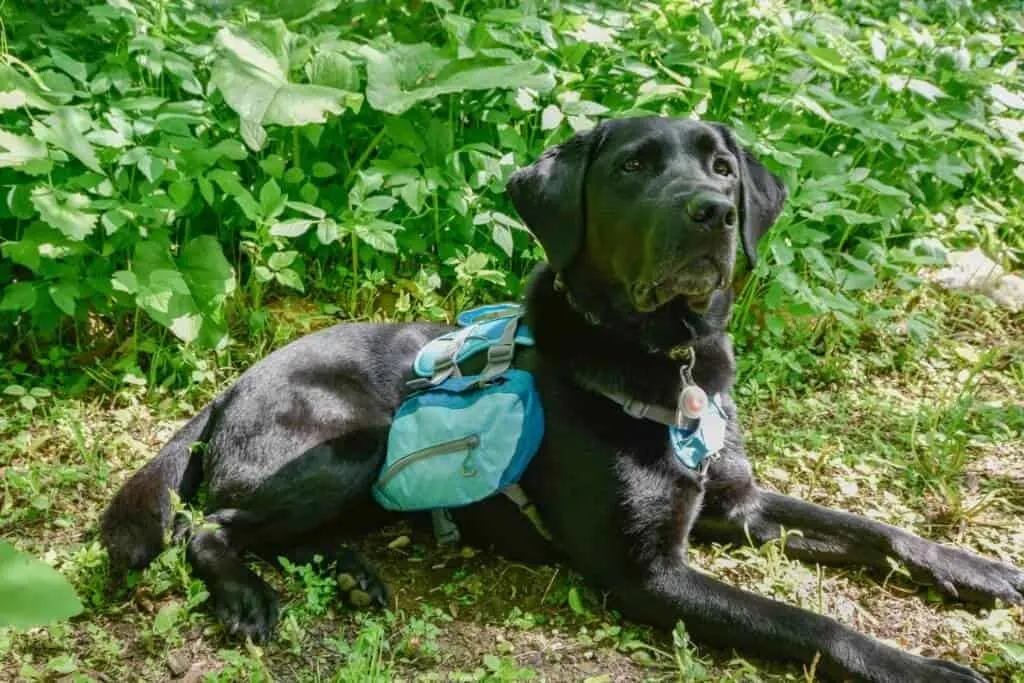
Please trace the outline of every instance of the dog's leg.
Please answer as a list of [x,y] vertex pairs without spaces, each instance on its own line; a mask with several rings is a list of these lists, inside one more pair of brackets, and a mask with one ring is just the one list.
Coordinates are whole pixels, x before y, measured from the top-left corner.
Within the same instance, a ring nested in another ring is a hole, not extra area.
[[763,543],[779,538],[784,530],[800,532],[786,535],[786,549],[792,556],[826,564],[864,565],[884,570],[890,568],[886,558],[893,558],[905,564],[915,579],[934,584],[953,596],[964,600],[987,603],[996,598],[1015,604],[1024,604],[1024,571],[965,551],[928,541],[896,527],[754,487],[744,487],[738,495],[734,489],[717,497],[710,488],[705,508],[694,529],[698,535],[730,541]]
[[[274,562],[281,556],[303,561],[317,554],[354,574],[358,585],[375,601],[386,601],[387,591],[364,561],[340,548],[342,532],[349,526],[346,518],[372,517],[372,503],[368,495],[379,465],[380,430],[363,430],[307,450],[273,473],[258,472],[248,480],[243,461],[236,461],[230,482],[236,487],[231,492],[215,489],[210,493],[213,510],[204,517],[208,527],[195,531],[188,543],[188,558],[198,576],[207,584],[215,614],[228,631],[262,641],[272,634],[277,618],[276,598],[271,588],[244,564],[246,554],[253,554]],[[239,482],[256,481],[254,489],[239,495]],[[245,507],[222,506],[231,499]]]
[[946,661],[924,658],[893,648],[859,633],[829,618],[737,589],[691,569],[678,557],[653,564],[639,581],[622,583],[612,588],[612,594],[628,617],[668,629],[681,619],[695,640],[768,658],[795,661],[809,666],[817,660],[815,670],[840,680],[858,680],[899,683],[915,682],[932,683],[951,681],[978,683],[986,680],[971,669]]
[[239,555],[231,542],[229,530],[222,528],[201,530],[193,535],[187,546],[187,557],[196,575],[204,581],[210,593],[212,606],[216,617],[231,635],[250,636],[256,643],[268,640],[272,634],[277,620],[277,600],[271,587],[248,567]]

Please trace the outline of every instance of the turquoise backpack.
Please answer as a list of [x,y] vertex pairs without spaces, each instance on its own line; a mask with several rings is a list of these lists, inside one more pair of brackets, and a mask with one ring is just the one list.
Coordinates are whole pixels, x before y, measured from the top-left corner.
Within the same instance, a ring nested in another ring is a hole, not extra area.
[[[543,536],[550,538],[538,514],[517,483],[539,448],[544,432],[544,415],[531,373],[512,368],[516,345],[533,346],[533,339],[523,320],[521,307],[513,303],[478,307],[457,316],[460,328],[431,341],[418,352],[413,364],[412,392],[399,407],[390,426],[386,459],[372,493],[384,508],[399,511],[431,511],[437,538],[443,542],[458,541],[458,531],[446,510],[469,505],[501,492],[514,502]],[[727,418],[719,396],[707,397],[689,378],[694,356],[691,349],[689,366],[681,368],[684,387],[699,394],[705,407],[697,414],[688,416],[663,407],[645,404],[623,395],[601,392],[635,418],[652,420],[667,426],[670,446],[677,460],[686,467],[705,472],[713,458],[725,446]],[[482,367],[475,375],[463,372],[469,365]]]
[[[372,492],[378,503],[390,510],[407,511],[426,510],[437,511],[469,505],[500,492],[515,501],[532,520],[535,516],[517,483],[540,445],[544,431],[544,414],[531,373],[511,367],[516,345],[533,346],[533,340],[523,320],[520,306],[511,303],[480,307],[460,314],[457,320],[461,328],[429,342],[416,356],[409,386],[414,390],[398,408],[389,431],[386,461]],[[440,538],[449,540],[458,533],[448,518],[435,512],[435,528]],[[479,354],[486,354],[481,371],[475,374],[464,374],[463,369],[474,360],[479,364]]]

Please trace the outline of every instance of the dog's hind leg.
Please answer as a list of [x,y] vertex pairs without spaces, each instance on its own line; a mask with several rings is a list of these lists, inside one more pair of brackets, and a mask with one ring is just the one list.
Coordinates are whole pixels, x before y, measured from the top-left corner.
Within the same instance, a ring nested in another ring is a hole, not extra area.
[[[245,506],[216,509],[217,492],[210,492],[215,507],[205,518],[214,527],[195,530],[188,543],[187,556],[196,574],[207,584],[215,614],[229,632],[265,641],[273,631],[277,616],[276,600],[271,587],[245,565],[245,556],[250,553],[275,562],[279,556],[306,562],[318,553],[341,570],[355,571],[372,599],[386,601],[387,591],[362,559],[341,548],[341,534],[349,525],[346,518],[373,515],[375,511],[369,493],[380,464],[380,456],[362,449],[376,444],[380,435],[368,440],[365,431],[313,447],[288,462],[278,471],[264,476],[255,490],[234,498]],[[311,548],[311,538],[318,544]]]

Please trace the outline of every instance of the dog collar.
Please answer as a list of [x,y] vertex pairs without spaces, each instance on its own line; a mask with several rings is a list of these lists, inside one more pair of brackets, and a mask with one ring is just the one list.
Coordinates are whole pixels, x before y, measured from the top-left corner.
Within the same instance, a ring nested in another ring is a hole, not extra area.
[[717,394],[709,398],[702,388],[695,383],[692,377],[692,369],[696,359],[692,346],[673,350],[672,356],[683,361],[680,367],[681,388],[676,409],[672,410],[662,406],[645,403],[617,393],[601,391],[607,398],[620,405],[626,413],[637,419],[648,419],[669,426],[669,440],[675,457],[688,468],[698,469],[724,447],[727,419]]

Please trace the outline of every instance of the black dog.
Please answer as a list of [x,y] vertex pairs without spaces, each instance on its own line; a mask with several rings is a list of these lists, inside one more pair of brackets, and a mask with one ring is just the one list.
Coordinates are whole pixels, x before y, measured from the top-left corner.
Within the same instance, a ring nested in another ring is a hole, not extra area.
[[[535,164],[514,174],[507,188],[519,213],[547,251],[549,262],[534,273],[526,299],[527,318],[537,343],[518,354],[516,364],[533,372],[547,414],[544,442],[521,482],[555,541],[548,544],[509,501],[499,496],[454,512],[464,536],[493,544],[506,556],[539,561],[563,559],[611,595],[627,617],[669,629],[680,619],[696,639],[770,658],[812,663],[834,677],[884,681],[981,681],[972,669],[895,650],[824,617],[730,587],[688,567],[686,557],[689,531],[713,539],[769,541],[788,528],[787,552],[813,561],[887,568],[886,557],[898,558],[917,576],[962,599],[1024,602],[1024,571],[927,541],[893,527],[762,490],[754,482],[728,393],[735,371],[730,342],[724,331],[732,302],[730,286],[738,240],[752,261],[757,243],[781,211],[786,189],[720,126],[658,117],[609,121],[546,152]],[[272,590],[247,567],[242,556],[306,558],[317,552],[360,574],[369,592],[383,602],[385,590],[357,556],[337,550],[341,536],[388,519],[369,494],[382,462],[389,423],[404,394],[412,360],[419,347],[449,328],[431,324],[344,324],[312,334],[268,356],[198,414],[120,491],[103,517],[102,534],[114,568],[143,567],[159,553],[171,519],[170,490],[189,500],[204,485],[208,518],[220,526],[194,531],[188,545],[189,562],[208,586],[216,613],[228,630],[260,639],[269,637],[277,620]],[[608,392],[674,410],[681,390],[680,357],[693,359],[692,377],[709,395],[720,394],[729,420],[725,448],[706,468],[688,469],[669,450],[665,425],[631,416],[603,394]]]

